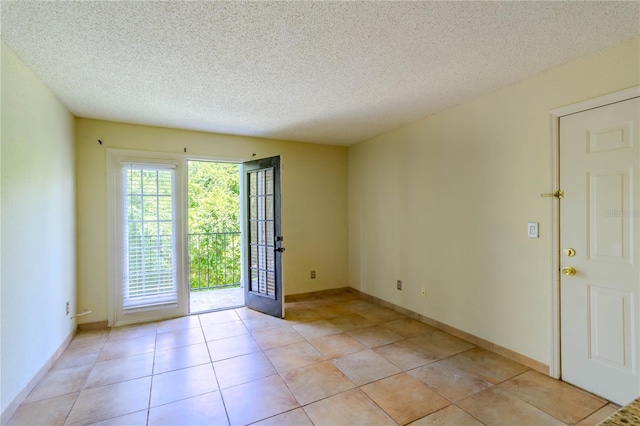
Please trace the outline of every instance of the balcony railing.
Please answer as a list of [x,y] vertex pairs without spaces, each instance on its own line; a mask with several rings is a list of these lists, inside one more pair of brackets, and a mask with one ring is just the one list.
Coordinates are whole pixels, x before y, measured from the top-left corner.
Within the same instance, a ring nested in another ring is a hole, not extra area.
[[188,235],[189,247],[189,269],[190,291],[194,292],[236,287],[240,287],[241,275],[241,248],[239,232],[223,232],[219,233],[201,233]]

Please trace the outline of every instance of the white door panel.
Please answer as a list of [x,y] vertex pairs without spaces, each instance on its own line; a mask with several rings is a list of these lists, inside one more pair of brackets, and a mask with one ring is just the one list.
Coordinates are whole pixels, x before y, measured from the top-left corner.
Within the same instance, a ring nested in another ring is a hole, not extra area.
[[639,332],[637,311],[640,289],[640,273],[638,256],[640,209],[640,185],[638,171],[640,163],[639,133],[640,111],[640,97],[567,116],[560,118],[560,186],[565,195],[560,204],[560,243],[562,249],[575,248],[575,256],[561,255],[561,268],[572,267],[577,271],[573,276],[561,276],[561,363],[562,379],[617,403],[624,404],[640,395],[640,380],[638,376]]

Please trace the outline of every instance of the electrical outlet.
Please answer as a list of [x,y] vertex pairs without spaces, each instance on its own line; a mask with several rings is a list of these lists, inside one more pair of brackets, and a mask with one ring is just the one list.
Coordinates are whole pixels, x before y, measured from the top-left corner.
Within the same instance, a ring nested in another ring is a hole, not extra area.
[[421,296],[424,298],[426,298],[426,288],[422,288],[421,291]]
[[311,270],[310,273],[310,278],[312,279],[316,279],[316,272],[315,270]]
[[397,280],[397,288],[398,290],[402,290],[402,282],[401,280]]
[[66,303],[66,315],[69,315],[70,311],[70,303],[68,300]]

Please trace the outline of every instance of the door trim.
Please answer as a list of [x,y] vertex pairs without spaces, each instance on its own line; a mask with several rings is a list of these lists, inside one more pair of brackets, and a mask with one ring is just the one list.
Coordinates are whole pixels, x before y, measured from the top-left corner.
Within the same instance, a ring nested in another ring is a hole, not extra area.
[[[551,342],[551,350],[549,368],[549,375],[557,379],[561,379],[560,308],[560,220],[560,204],[558,198],[552,198],[552,202],[549,208],[549,215],[551,225],[549,229],[551,266],[550,271],[551,295],[551,328],[550,332]],[[560,164],[559,151],[560,147],[559,126],[560,118],[569,115],[623,101],[640,96],[640,86],[630,88],[552,110],[549,117],[550,123],[550,144],[551,176],[552,188],[550,192],[559,190]]]

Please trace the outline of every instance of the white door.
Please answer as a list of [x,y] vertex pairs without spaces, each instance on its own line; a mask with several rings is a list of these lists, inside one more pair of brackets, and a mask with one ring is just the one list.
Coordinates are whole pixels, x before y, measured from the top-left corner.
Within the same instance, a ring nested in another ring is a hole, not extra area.
[[561,379],[619,404],[625,404],[640,395],[639,362],[640,254],[640,97],[559,118],[560,119],[560,187],[564,192],[564,198],[560,201],[561,333]]

